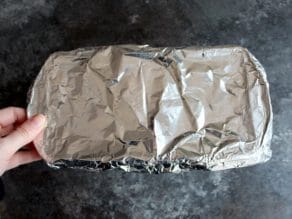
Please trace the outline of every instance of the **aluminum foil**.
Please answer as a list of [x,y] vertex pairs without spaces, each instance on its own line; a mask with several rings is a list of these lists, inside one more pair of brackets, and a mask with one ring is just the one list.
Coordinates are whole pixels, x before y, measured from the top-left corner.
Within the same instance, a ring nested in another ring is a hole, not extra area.
[[38,151],[51,167],[67,167],[97,170],[120,168],[126,171],[177,172],[199,168],[211,170],[220,170],[248,166],[267,161],[271,156],[270,144],[272,133],[272,113],[269,88],[264,69],[252,54],[245,48],[228,46],[208,48],[189,47],[185,48],[154,48],[149,46],[121,45],[79,49],[67,52],[57,52],[51,55],[43,66],[32,87],[28,108],[28,117],[41,112],[48,117],[48,125],[43,134],[35,142]]

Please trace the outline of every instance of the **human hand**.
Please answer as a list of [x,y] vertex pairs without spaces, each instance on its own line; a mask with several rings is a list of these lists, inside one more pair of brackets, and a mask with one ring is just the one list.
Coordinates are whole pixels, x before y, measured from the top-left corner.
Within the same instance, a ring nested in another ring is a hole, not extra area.
[[[39,135],[46,125],[46,119],[44,115],[40,114],[33,117],[27,120],[25,109],[13,107],[9,107],[0,110],[0,176],[4,174],[4,172],[8,170],[24,164],[30,163],[41,159],[32,142],[35,138]],[[28,146],[26,150],[21,150],[24,146]]]

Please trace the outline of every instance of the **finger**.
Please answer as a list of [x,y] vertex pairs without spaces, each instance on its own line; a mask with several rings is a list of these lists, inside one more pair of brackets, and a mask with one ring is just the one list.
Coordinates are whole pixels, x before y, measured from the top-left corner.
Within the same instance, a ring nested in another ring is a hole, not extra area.
[[7,169],[12,169],[21,165],[29,163],[36,161],[41,160],[41,158],[39,154],[38,154],[36,150],[31,150],[33,151],[22,151],[15,153],[11,159],[9,161]]
[[21,123],[25,121],[27,117],[26,118],[26,113],[24,109],[15,107],[9,107],[0,110],[0,127],[4,127],[12,124],[16,122]]
[[27,144],[33,141],[36,136],[40,133],[45,126],[46,124],[46,119],[44,115],[40,114],[39,114],[27,120],[14,131],[12,133],[5,137],[0,139],[1,143],[1,146],[6,153],[12,155],[22,147]]
[[42,130],[36,137],[33,141],[33,144],[36,149],[44,147],[43,146],[43,142],[44,130]]
[[3,137],[7,135],[13,131],[14,130],[14,126],[12,125],[7,125],[9,126],[1,127],[0,128],[0,137]]
[[51,160],[50,158],[45,151],[44,145],[43,142],[44,130],[42,130],[33,141],[34,148],[35,148],[43,159],[48,161]]

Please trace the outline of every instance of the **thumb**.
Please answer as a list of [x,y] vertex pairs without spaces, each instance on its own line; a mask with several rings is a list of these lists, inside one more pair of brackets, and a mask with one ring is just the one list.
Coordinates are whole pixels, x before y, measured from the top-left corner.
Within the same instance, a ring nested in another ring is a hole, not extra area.
[[13,154],[25,145],[33,141],[36,136],[41,132],[46,125],[46,118],[43,114],[39,114],[27,120],[14,131],[10,134],[4,138],[2,138],[3,147],[5,148],[7,152]]

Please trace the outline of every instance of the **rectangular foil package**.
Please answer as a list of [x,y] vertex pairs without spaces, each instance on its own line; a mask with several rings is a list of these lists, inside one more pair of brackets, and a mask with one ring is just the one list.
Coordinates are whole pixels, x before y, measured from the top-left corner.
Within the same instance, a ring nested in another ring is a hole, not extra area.
[[137,171],[154,173],[167,172],[179,172],[194,169],[220,170],[247,166],[265,162],[271,157],[270,145],[272,134],[272,113],[268,82],[263,67],[247,49],[235,46],[230,46],[207,48],[188,47],[178,48],[155,48],[145,45],[119,45],[80,49],[66,52],[57,52],[51,55],[45,63],[35,81],[30,92],[28,110],[28,118],[40,112],[47,116],[48,122],[43,134],[34,142],[40,154],[51,167],[66,167],[99,170],[118,168],[128,171]]

